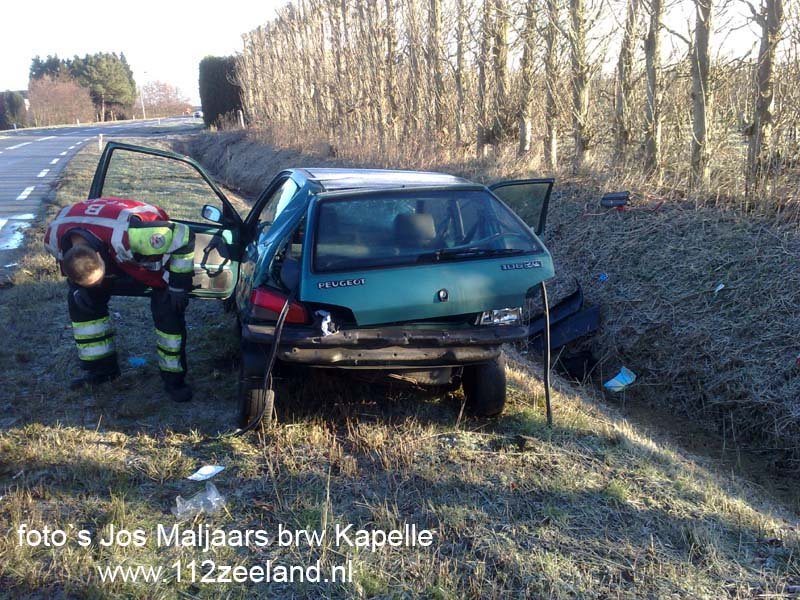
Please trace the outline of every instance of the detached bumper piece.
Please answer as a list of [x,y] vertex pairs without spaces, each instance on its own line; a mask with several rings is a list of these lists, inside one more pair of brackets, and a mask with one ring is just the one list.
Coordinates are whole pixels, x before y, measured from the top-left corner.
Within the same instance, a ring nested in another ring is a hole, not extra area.
[[[579,285],[575,291],[550,309],[550,349],[558,349],[573,341],[596,332],[599,326],[600,306],[585,307],[582,290]],[[542,351],[544,344],[543,338],[544,322],[544,317],[540,316],[532,320],[530,327],[530,338],[532,347],[538,352]]]
[[[283,332],[277,356],[282,361],[312,365],[350,368],[439,366],[457,366],[488,361],[497,357],[502,344],[525,339],[529,333],[528,328],[519,326],[488,326],[466,330],[423,330],[398,328],[379,328],[344,330],[323,337],[318,330],[308,328],[286,327]],[[242,327],[243,338],[249,342],[260,344],[271,344],[274,338],[274,326],[247,324]]]

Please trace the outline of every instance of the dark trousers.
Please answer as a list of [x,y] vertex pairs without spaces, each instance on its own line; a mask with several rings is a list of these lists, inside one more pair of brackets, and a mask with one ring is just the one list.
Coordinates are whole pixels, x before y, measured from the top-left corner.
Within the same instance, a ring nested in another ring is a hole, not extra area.
[[[115,333],[109,317],[108,304],[111,294],[108,288],[102,285],[90,288],[80,288],[69,281],[68,307],[79,356],[82,368],[93,374],[101,374],[115,371],[118,367],[114,338]],[[178,386],[183,385],[186,371],[186,357],[185,353],[186,335],[185,317],[183,312],[173,310],[166,289],[154,289],[151,296],[151,311],[156,332],[158,363],[162,379],[167,386]],[[75,300],[74,292],[80,289],[88,292],[89,306],[81,308]]]

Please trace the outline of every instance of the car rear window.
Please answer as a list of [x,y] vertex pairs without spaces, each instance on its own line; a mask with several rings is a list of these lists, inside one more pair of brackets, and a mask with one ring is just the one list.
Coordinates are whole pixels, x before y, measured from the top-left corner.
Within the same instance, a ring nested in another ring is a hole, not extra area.
[[325,199],[318,202],[313,263],[315,272],[349,271],[384,266],[408,265],[429,260],[463,260],[485,256],[489,253],[529,253],[541,251],[541,247],[528,227],[504,205],[486,191],[467,190],[418,193],[379,194],[341,199]]

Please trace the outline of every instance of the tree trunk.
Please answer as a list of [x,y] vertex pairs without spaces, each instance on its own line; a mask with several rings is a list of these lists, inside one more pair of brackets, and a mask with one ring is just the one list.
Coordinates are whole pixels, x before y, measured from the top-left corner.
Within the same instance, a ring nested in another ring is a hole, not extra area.
[[388,104],[386,114],[391,139],[397,140],[397,123],[398,103],[395,64],[396,44],[397,39],[394,6],[394,0],[385,0],[386,19],[385,38],[386,55],[385,60],[385,86]]
[[709,181],[709,128],[712,106],[712,95],[709,76],[710,66],[710,55],[709,51],[712,19],[712,0],[695,0],[696,10],[696,20],[694,42],[692,52],[692,114],[693,130],[691,158],[692,182],[693,186],[706,187]]
[[507,132],[509,119],[508,100],[508,44],[509,8],[506,0],[495,0],[494,42],[493,55],[494,80],[493,109],[494,113],[492,127],[492,137],[495,143],[505,138]]
[[645,57],[647,81],[647,89],[645,111],[645,167],[648,172],[659,177],[661,173],[661,98],[662,94],[661,83],[661,69],[660,30],[662,25],[663,11],[663,5],[662,0],[650,0],[649,28],[645,42]]
[[636,35],[636,26],[638,14],[639,0],[628,0],[626,18],[623,37],[617,67],[616,95],[615,100],[615,148],[617,160],[624,163],[629,149],[631,135],[630,126],[630,117],[628,113],[630,108],[632,88],[632,73],[633,52]]
[[586,55],[586,23],[585,0],[570,0],[570,14],[571,24],[570,37],[572,77],[572,98],[574,150],[573,172],[577,173],[583,166],[588,148],[588,67]]
[[[463,116],[465,113],[465,91],[464,87],[465,51],[465,39],[466,21],[467,17],[466,13],[465,0],[457,0],[456,47],[456,62],[454,75],[457,98],[457,107],[455,123],[455,141],[458,148],[462,148],[464,135]],[[388,3],[393,0],[387,0]]]
[[483,0],[483,14],[481,40],[481,47],[478,68],[478,115],[476,149],[479,158],[486,156],[488,114],[487,107],[487,74],[492,48],[492,0]]
[[442,71],[442,64],[440,59],[441,35],[441,0],[429,0],[429,24],[427,58],[432,79],[431,86],[432,91],[434,135],[437,140],[441,137],[443,126],[443,113],[442,104],[444,96],[444,87]]
[[534,46],[536,42],[535,35],[535,10],[536,0],[528,0],[526,10],[525,23],[522,36],[523,52],[521,63],[521,91],[520,106],[518,116],[519,138],[518,155],[523,156],[529,153],[531,148],[531,105],[533,98],[533,64]]
[[754,105],[754,117],[750,132],[748,147],[747,186],[747,194],[751,194],[758,185],[764,174],[768,171],[771,158],[772,132],[772,113],[774,101],[774,64],[776,47],[780,39],[780,34],[783,22],[783,0],[765,0],[764,10],[756,19],[761,28],[761,38],[758,59]]
[[558,111],[556,101],[556,95],[558,80],[557,49],[558,16],[558,0],[547,0],[547,21],[545,29],[545,71],[546,105],[545,110],[546,132],[544,142],[544,150],[545,162],[550,171],[555,171],[558,166],[557,137],[557,125]]

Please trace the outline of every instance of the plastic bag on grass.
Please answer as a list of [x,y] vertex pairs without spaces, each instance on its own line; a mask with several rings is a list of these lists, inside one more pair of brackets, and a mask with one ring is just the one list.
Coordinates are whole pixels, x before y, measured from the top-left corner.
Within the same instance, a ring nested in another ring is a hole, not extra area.
[[179,495],[176,499],[176,506],[171,508],[171,513],[180,520],[190,518],[202,513],[209,514],[213,514],[224,508],[226,501],[224,497],[211,482],[206,482],[205,490],[197,493],[187,500],[185,500]]

